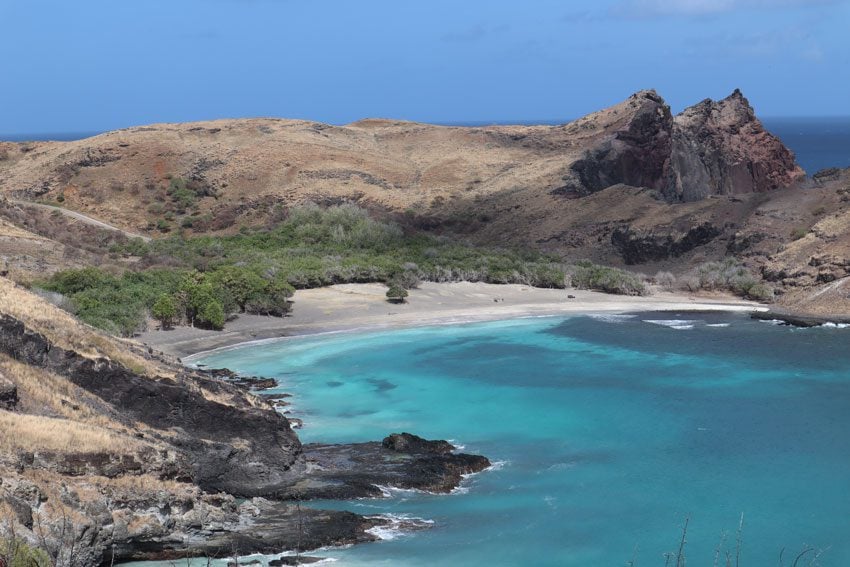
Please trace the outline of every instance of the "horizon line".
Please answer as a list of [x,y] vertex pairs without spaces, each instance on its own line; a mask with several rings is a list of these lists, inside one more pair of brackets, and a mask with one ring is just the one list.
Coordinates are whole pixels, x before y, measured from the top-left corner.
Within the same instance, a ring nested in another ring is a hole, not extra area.
[[[520,126],[551,126],[569,123],[579,118],[547,119],[503,119],[443,121],[424,121],[401,118],[385,118],[369,117],[343,123],[328,122],[299,118],[286,118],[267,116],[250,116],[239,118],[218,118],[169,122],[151,122],[103,130],[75,130],[5,133],[0,133],[0,142],[59,141],[74,141],[112,132],[145,126],[151,124],[182,124],[222,120],[240,120],[263,119],[286,120],[302,120],[342,127],[363,120],[382,120],[408,122],[450,127],[507,126],[515,125]],[[766,115],[757,117],[760,121],[783,120],[850,120],[850,114],[845,115]]]

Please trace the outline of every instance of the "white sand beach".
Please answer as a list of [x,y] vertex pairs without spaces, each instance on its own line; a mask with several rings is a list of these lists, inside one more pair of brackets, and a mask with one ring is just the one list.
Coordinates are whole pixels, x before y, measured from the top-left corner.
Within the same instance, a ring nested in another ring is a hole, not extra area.
[[767,310],[765,305],[725,295],[699,296],[677,293],[657,292],[647,297],[629,297],[582,290],[541,289],[522,285],[504,285],[462,282],[454,283],[437,283],[425,282],[411,292],[405,304],[390,304],[385,299],[386,286],[380,284],[341,284],[323,288],[296,291],[292,314],[284,318],[269,317],[244,314],[227,323],[223,331],[213,331],[187,327],[180,327],[166,331],[156,330],[143,333],[139,338],[141,342],[174,356],[183,357],[201,352],[249,341],[326,332],[434,325],[577,313],[620,313],[638,311],[747,311]]

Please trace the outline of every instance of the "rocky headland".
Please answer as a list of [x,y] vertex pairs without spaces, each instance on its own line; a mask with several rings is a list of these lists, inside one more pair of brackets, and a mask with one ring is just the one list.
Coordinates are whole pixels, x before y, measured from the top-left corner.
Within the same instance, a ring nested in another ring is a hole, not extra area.
[[407,433],[392,434],[382,442],[345,445],[302,446],[286,417],[248,389],[269,384],[218,371],[193,370],[140,345],[102,335],[5,279],[0,279],[0,503],[3,525],[62,565],[95,565],[134,559],[183,558],[196,555],[223,556],[235,553],[299,551],[378,539],[369,529],[389,523],[385,519],[300,506],[303,501],[331,497],[340,499],[382,495],[378,486],[409,488],[446,493],[459,486],[463,475],[482,471],[490,465],[486,458],[458,453],[446,442],[427,441]]

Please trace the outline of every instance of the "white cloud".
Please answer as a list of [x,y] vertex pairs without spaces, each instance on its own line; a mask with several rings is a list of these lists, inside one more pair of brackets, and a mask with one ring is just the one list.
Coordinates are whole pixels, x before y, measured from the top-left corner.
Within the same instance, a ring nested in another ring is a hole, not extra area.
[[622,0],[611,9],[614,15],[633,18],[674,17],[699,17],[712,16],[742,10],[756,10],[804,7],[842,3],[846,0]]

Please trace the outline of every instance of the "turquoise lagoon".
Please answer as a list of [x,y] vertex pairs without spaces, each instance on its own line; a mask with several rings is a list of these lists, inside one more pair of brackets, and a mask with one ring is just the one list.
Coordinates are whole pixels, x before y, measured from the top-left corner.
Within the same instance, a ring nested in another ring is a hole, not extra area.
[[408,431],[430,438],[451,439],[467,452],[485,454],[498,465],[466,480],[458,493],[443,496],[393,490],[390,498],[313,504],[371,515],[384,514],[433,520],[433,529],[403,535],[390,532],[382,542],[322,552],[338,565],[495,565],[664,566],[666,553],[677,551],[685,518],[689,519],[685,551],[689,565],[712,565],[718,548],[735,553],[736,529],[744,513],[740,566],[778,565],[783,547],[786,566],[807,546],[822,550],[817,565],[850,566],[850,329],[782,327],[732,314],[643,313],[625,316],[607,315],[528,319],[365,333],[313,336],[249,345],[210,354],[194,362],[279,379],[281,392],[293,393],[291,413],[306,422],[299,434],[304,442],[353,442],[380,439],[391,432]]

